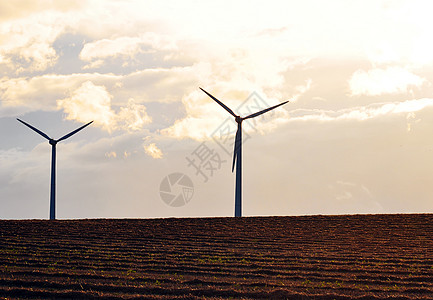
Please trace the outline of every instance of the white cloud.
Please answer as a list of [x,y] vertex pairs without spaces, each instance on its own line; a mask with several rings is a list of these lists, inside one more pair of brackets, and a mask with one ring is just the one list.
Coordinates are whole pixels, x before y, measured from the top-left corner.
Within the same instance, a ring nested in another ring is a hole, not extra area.
[[10,78],[6,77],[0,78],[0,97],[1,107],[15,108],[14,109],[3,113],[8,115],[13,114],[39,110],[48,111],[58,110],[57,99],[61,99],[76,90],[86,81],[91,81],[96,85],[105,86],[108,92],[113,96],[114,106],[123,106],[131,97],[137,102],[174,102],[179,101],[185,91],[195,87],[197,74],[202,74],[200,71],[201,67],[198,65],[193,67],[162,69],[148,69],[135,72],[125,75],[116,75],[109,73],[76,73],[68,75],[48,74],[38,76]]
[[131,56],[135,54],[139,49],[139,44],[140,40],[137,38],[126,37],[122,37],[112,40],[104,39],[89,43],[85,44],[80,54],[80,59],[87,61],[119,55]]
[[114,127],[115,112],[111,110],[111,96],[103,86],[96,86],[90,80],[84,83],[76,90],[72,93],[71,97],[60,100],[57,101],[58,107],[63,110],[67,114],[66,119],[71,120],[76,120],[80,122],[87,122],[90,120],[94,120],[95,125],[98,125],[109,131]]
[[294,110],[289,112],[290,118],[289,122],[302,121],[328,121],[351,120],[357,120],[361,121],[394,114],[404,114],[416,112],[424,109],[428,107],[433,107],[433,99],[428,98],[409,100],[401,102],[377,103],[361,107],[355,107],[348,109],[343,109],[335,111],[323,110]]
[[119,129],[134,130],[142,129],[144,125],[150,123],[151,119],[147,114],[145,106],[138,104],[131,98],[125,107],[121,107],[119,112],[117,113],[112,109],[111,102],[112,97],[104,86],[98,86],[89,81],[82,84],[79,88],[74,91],[70,97],[57,101],[58,107],[66,113],[66,119],[71,120],[76,120],[80,122],[87,122],[94,119],[95,124],[108,131]]
[[103,66],[104,62],[104,60],[100,59],[96,59],[98,60],[95,60],[88,64],[83,67],[83,70],[94,69],[94,68],[98,68],[102,66]]
[[115,158],[117,157],[117,153],[114,151],[109,151],[111,152],[106,152],[105,155],[105,157],[110,158]]
[[77,10],[82,9],[86,5],[85,1],[69,0],[64,0],[60,2],[55,1],[35,0],[17,0],[13,1],[4,1],[0,2],[0,19],[1,21],[20,18],[48,10],[62,12],[73,10]]
[[291,102],[296,101],[310,89],[312,84],[312,79],[307,79],[304,85],[297,86],[296,85],[295,90],[297,93],[292,97]]
[[350,89],[352,95],[366,95],[370,96],[393,93],[402,93],[407,92],[409,88],[422,86],[424,79],[400,67],[389,67],[385,69],[380,69],[378,68],[367,71],[361,70],[356,71],[349,80]]
[[80,59],[94,63],[97,62],[99,66],[101,60],[111,57],[120,56],[131,58],[139,52],[150,52],[166,50],[176,50],[177,48],[176,44],[170,37],[151,32],[147,32],[139,36],[133,37],[128,37],[126,36],[113,39],[103,39],[85,44],[80,54]]
[[159,159],[163,157],[163,154],[161,150],[157,147],[155,143],[150,143],[152,144],[145,145],[143,146],[146,153],[152,157],[156,159]]
[[62,75],[48,74],[39,76],[10,78],[5,77],[0,79],[0,100],[3,107],[9,107],[18,109],[23,112],[36,111],[40,110],[47,111],[53,111],[58,109],[56,100],[64,98],[66,94],[79,88],[85,81],[91,81],[99,84],[103,84],[108,86],[113,85],[120,80],[121,77],[108,74],[86,73],[88,74],[80,74]]
[[151,123],[152,121],[151,117],[147,115],[146,106],[136,103],[134,99],[130,98],[127,103],[126,107],[121,107],[117,115],[117,119],[118,127],[127,129],[128,130],[138,130],[142,129],[144,125]]
[[2,62],[8,69],[16,73],[26,72],[43,71],[52,66],[57,62],[58,56],[52,44],[60,34],[64,32],[66,27],[74,22],[71,16],[54,10],[47,10],[41,12],[30,14],[24,18],[12,19],[0,22],[0,55],[3,57]]
[[409,132],[413,131],[413,125],[420,122],[422,120],[418,118],[417,119],[416,113],[412,111],[413,112],[409,112],[406,117],[407,123],[407,132]]
[[[273,72],[267,72],[267,65],[272,69],[281,64],[280,57],[316,56],[321,55],[338,57],[363,55],[371,52],[381,40],[391,48],[410,48],[421,52],[429,38],[429,31],[432,20],[424,15],[429,9],[424,2],[409,3],[401,2],[384,4],[376,1],[365,1],[361,3],[348,5],[343,1],[334,1],[330,3],[312,2],[299,3],[275,1],[270,1],[265,7],[256,2],[239,2],[235,5],[231,3],[232,10],[227,11],[228,2],[215,4],[194,2],[162,4],[156,1],[152,2],[130,1],[126,3],[114,1],[69,1],[60,5],[52,4],[23,2],[12,9],[9,5],[3,5],[8,15],[16,18],[5,18],[1,25],[2,31],[0,54],[5,56],[16,55],[32,60],[32,69],[42,69],[54,63],[52,43],[61,33],[72,32],[84,35],[91,40],[84,48],[81,54],[82,59],[91,63],[100,59],[115,55],[131,55],[147,45],[156,50],[179,49],[178,53],[187,52],[197,58],[209,57],[215,54],[220,58],[227,49],[247,50],[258,53],[254,57],[257,68],[263,70],[263,77],[271,76]],[[208,20],[207,16],[209,10],[220,17],[220,22],[216,23]],[[183,42],[183,48],[178,48],[179,41]],[[311,11],[312,5],[318,9]],[[421,14],[423,18],[416,18]]]

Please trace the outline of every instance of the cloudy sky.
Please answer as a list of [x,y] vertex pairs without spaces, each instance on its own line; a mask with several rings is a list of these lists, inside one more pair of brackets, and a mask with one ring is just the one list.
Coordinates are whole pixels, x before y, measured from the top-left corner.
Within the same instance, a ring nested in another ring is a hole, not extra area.
[[[51,147],[45,139],[15,120],[19,117],[56,139],[92,120],[92,125],[57,145],[57,218],[135,218],[213,216],[232,216],[234,211],[234,175],[231,171],[232,136],[235,125],[227,112],[198,89],[202,87],[242,115],[288,100],[287,104],[244,125],[243,170],[243,215],[281,215],[433,212],[433,39],[431,33],[433,4],[429,1],[149,1],[64,0],[55,1],[16,0],[0,2],[0,218],[48,218]],[[160,190],[168,188],[163,179],[174,172],[191,179],[194,191],[178,184],[172,186],[172,194],[186,193],[187,204],[177,207],[162,200]]]

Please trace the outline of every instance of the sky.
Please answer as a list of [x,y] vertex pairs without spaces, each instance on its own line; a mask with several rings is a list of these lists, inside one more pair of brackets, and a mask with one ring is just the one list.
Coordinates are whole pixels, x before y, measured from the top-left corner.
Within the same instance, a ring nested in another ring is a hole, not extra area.
[[231,170],[235,123],[228,113],[199,89],[203,88],[243,116],[287,100],[287,104],[243,124],[243,216],[433,212],[433,39],[431,35],[433,3],[429,1],[226,1],[166,1],[66,0],[58,1],[26,0],[0,1],[0,219],[47,219],[49,214],[51,147],[45,139],[16,120],[20,118],[56,139],[93,120],[90,126],[57,145],[57,218],[62,219],[89,218],[149,218],[233,216],[235,175]]

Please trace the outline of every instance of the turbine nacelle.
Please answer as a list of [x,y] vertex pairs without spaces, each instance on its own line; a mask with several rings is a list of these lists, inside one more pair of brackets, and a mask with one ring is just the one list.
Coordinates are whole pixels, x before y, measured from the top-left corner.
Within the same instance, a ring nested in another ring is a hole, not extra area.
[[57,143],[57,141],[53,139],[50,139],[49,142],[50,145],[55,146]]
[[235,120],[239,125],[243,120],[243,118],[239,116],[237,116],[236,115]]

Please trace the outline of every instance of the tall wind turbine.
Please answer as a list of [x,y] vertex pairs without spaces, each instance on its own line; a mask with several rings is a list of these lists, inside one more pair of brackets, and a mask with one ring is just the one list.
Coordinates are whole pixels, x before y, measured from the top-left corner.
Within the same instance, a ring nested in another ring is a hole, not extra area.
[[216,98],[210,94],[200,87],[201,90],[214,100],[233,116],[238,125],[236,134],[235,138],[233,158],[232,171],[233,172],[236,163],[236,175],[235,198],[235,217],[242,217],[242,154],[242,121],[247,119],[256,117],[267,112],[276,108],[289,102],[290,101],[286,101],[279,104],[260,111],[249,115],[243,118],[237,115],[228,107]]
[[56,154],[56,144],[61,141],[66,139],[83,129],[92,123],[93,121],[90,122],[73,131],[69,133],[57,140],[51,138],[43,132],[39,130],[31,125],[19,119],[16,119],[20,122],[36,132],[48,140],[50,145],[52,146],[52,150],[51,171],[51,179],[50,202],[50,220],[55,220],[55,184],[56,178],[55,174]]

